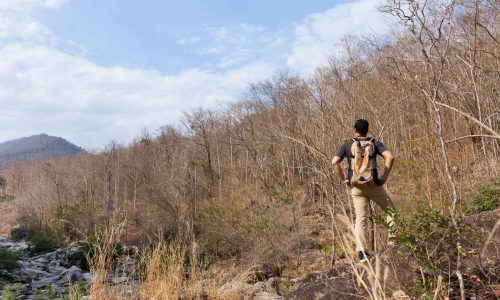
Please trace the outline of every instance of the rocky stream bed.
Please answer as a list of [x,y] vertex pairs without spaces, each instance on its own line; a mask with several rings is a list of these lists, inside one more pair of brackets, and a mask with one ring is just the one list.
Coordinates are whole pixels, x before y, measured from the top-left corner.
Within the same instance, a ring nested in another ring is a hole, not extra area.
[[[15,242],[5,239],[0,239],[0,248],[18,256],[18,269],[11,271],[0,270],[0,297],[5,296],[7,291],[9,295],[8,299],[36,300],[41,299],[70,299],[63,296],[68,295],[70,286],[80,288],[79,294],[83,300],[91,300],[90,296],[86,296],[89,286],[93,279],[93,274],[88,269],[84,256],[84,247],[77,245],[70,246],[45,253],[34,253],[29,244],[23,241]],[[285,298],[275,294],[276,277],[261,281],[250,284],[241,282],[226,284],[220,288],[220,295],[229,295],[235,293],[241,294],[245,299],[266,300],[281,300]],[[137,247],[127,247],[125,251],[117,258],[114,269],[108,276],[109,283],[116,286],[125,285],[134,286],[128,281],[134,277],[130,274],[135,267]],[[124,298],[135,298],[132,296]]]
[[[6,289],[11,289],[13,295],[20,299],[43,299],[48,297],[59,298],[68,293],[68,288],[77,286],[84,291],[92,281],[94,275],[89,271],[85,256],[84,247],[80,245],[74,245],[48,252],[42,253],[35,253],[28,243],[23,241],[15,242],[4,239],[0,239],[0,248],[18,256],[18,269],[9,272],[1,271],[0,282],[0,295]],[[136,247],[130,247],[117,258],[117,264],[113,271],[109,275],[109,282],[113,284],[121,284],[134,268],[135,262]]]

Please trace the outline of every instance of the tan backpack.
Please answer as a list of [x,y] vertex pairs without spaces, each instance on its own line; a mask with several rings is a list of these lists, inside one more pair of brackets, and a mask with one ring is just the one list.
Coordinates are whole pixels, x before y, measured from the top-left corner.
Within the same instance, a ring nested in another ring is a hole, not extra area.
[[374,139],[373,138],[369,140],[365,141],[353,138],[353,143],[351,149],[351,165],[352,173],[351,184],[356,185],[361,185],[371,183],[374,181],[373,172],[376,168],[375,147],[373,143]]

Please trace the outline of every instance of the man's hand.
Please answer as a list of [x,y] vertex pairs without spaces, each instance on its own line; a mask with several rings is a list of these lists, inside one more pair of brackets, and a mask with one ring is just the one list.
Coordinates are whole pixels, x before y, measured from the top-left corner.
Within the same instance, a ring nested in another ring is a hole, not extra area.
[[385,161],[384,166],[384,172],[380,178],[378,180],[379,185],[381,185],[385,184],[391,171],[393,165],[394,159],[394,157],[392,153],[388,150],[387,150],[383,152],[382,155],[383,156]]
[[349,186],[349,180],[346,179],[344,174],[341,169],[340,164],[343,158],[336,156],[335,155],[332,161],[332,167],[334,171],[339,178],[342,184],[348,186]]

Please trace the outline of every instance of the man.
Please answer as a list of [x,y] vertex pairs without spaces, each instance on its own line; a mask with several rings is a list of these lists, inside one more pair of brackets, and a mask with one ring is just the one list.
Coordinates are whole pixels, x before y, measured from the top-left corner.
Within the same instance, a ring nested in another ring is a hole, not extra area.
[[[394,158],[392,154],[383,143],[367,136],[369,125],[368,121],[359,118],[354,125],[354,138],[343,144],[338,150],[332,161],[332,166],[334,171],[340,179],[342,183],[350,188],[350,193],[352,197],[355,210],[355,220],[354,235],[356,243],[356,250],[359,261],[364,261],[370,259],[370,254],[367,253],[365,246],[365,235],[367,224],[367,217],[370,200],[374,202],[385,211],[391,210],[395,212],[395,208],[383,185],[387,180],[393,165]],[[368,144],[372,149],[372,156],[366,158],[374,161],[369,175],[360,176],[360,166],[363,159],[370,155],[363,153],[364,149]],[[376,168],[376,155],[383,156],[385,163],[384,173],[379,177]],[[346,178],[340,166],[340,164],[344,158],[348,158],[348,178]],[[387,222],[391,228],[394,224],[391,215],[388,213]],[[357,159],[362,159],[359,163]],[[353,166],[354,159],[356,164]]]

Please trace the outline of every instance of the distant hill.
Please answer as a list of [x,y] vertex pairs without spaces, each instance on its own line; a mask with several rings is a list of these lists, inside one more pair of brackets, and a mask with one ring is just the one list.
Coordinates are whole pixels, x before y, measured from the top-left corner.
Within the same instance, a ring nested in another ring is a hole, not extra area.
[[0,169],[4,168],[19,162],[36,160],[38,161],[61,156],[73,156],[84,150],[60,137],[50,136],[46,134],[40,134],[0,143]]

